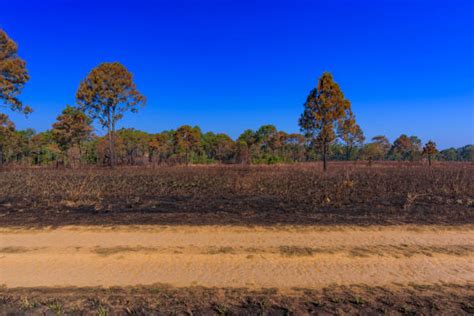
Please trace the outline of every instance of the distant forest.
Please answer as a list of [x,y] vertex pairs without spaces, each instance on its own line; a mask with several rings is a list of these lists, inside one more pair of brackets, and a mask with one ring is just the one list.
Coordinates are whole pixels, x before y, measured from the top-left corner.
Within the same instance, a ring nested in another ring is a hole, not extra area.
[[[256,130],[245,130],[235,141],[226,134],[203,133],[199,127],[185,125],[176,129],[154,134],[131,128],[116,129],[117,122],[128,112],[137,112],[146,102],[146,98],[138,90],[133,81],[133,76],[121,63],[100,63],[80,84],[76,94],[76,105],[66,107],[48,131],[37,133],[31,129],[18,130],[6,114],[0,113],[0,165],[33,165],[37,166],[60,165],[74,166],[85,165],[133,165],[234,163],[245,164],[268,164],[301,162],[323,160],[325,171],[327,160],[387,160],[414,161],[427,160],[431,166],[431,160],[460,161],[473,161],[474,145],[438,151],[434,142],[430,141],[425,144],[416,136],[401,135],[392,144],[384,135],[376,136],[367,142],[352,110],[350,102],[344,95],[330,73],[323,73],[314,89],[310,91],[298,122],[302,133],[289,134],[271,125],[265,125]],[[17,44],[0,28],[0,107],[28,115],[34,110],[20,102],[18,96],[29,79],[25,61],[17,55]],[[93,134],[92,122],[100,124],[106,133],[103,137]]]
[[[176,130],[165,131],[157,134],[152,134],[131,128],[117,130],[115,147],[117,163],[123,165],[168,164],[242,163],[265,164],[317,161],[322,159],[321,154],[317,147],[310,145],[302,134],[289,134],[278,130],[272,125],[265,125],[255,131],[245,130],[235,142],[227,134],[203,133],[199,127],[182,126]],[[90,134],[79,143],[63,151],[52,129],[38,134],[30,129],[21,131],[11,130],[7,139],[1,133],[0,140],[3,154],[2,163],[36,165],[52,165],[57,162],[76,166],[80,164],[108,164],[110,159],[107,144],[107,136],[101,137]],[[328,159],[333,160],[393,160],[418,161],[424,158],[421,142],[416,136],[401,135],[392,145],[384,136],[375,136],[371,142],[357,145],[350,149],[342,141],[335,142],[330,145]],[[433,155],[433,159],[448,161],[473,161],[474,153],[474,146],[468,145],[463,147],[445,149]],[[188,134],[189,138],[183,143],[183,134]]]

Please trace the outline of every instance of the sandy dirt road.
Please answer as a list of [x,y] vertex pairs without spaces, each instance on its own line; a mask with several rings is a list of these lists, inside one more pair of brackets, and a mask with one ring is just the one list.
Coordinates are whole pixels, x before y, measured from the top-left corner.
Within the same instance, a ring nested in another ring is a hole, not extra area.
[[0,229],[0,284],[10,288],[16,287],[67,286],[122,286],[164,284],[181,287],[198,285],[207,287],[292,288],[296,287],[315,288],[331,285],[367,284],[373,286],[385,286],[393,284],[436,284],[443,283],[474,284],[474,226],[449,227],[435,226],[399,226],[363,227],[336,226],[314,227],[292,226],[258,227],[214,226],[143,226],[87,227],[74,226],[55,229]]

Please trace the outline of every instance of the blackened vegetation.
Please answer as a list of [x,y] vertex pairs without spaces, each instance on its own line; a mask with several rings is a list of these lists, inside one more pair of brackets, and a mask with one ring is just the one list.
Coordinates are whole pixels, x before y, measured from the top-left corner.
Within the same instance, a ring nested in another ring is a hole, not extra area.
[[262,315],[351,314],[377,315],[381,314],[412,315],[468,315],[474,313],[474,287],[467,285],[420,285],[412,284],[405,287],[394,286],[389,288],[360,285],[328,287],[320,290],[295,289],[290,293],[282,293],[275,289],[254,290],[225,288],[223,289],[195,287],[185,288],[176,288],[160,285],[145,287],[115,288],[72,288],[0,289],[0,313],[5,314],[9,313],[31,315],[46,314],[89,315],[93,314],[106,315]]
[[420,224],[474,224],[474,167],[470,164],[446,164],[431,168],[398,164],[386,164],[369,167],[347,163],[336,164],[326,175],[321,170],[321,165],[303,164],[276,166],[212,166],[145,168],[135,168],[75,170],[17,170],[0,172],[0,226],[30,226],[82,224],[95,225],[122,224],[289,224],[358,224],[362,225],[411,223]]

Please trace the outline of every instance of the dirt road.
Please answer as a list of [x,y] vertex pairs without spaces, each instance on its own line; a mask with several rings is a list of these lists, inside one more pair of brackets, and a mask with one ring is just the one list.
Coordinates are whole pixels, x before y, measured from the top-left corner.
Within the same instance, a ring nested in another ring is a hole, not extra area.
[[374,286],[385,286],[393,284],[436,284],[441,283],[474,284],[474,229],[473,225],[452,227],[430,226],[339,227],[335,226],[315,227],[282,226],[270,227],[202,226],[170,226],[64,227],[57,229],[0,229],[0,283],[9,288],[17,287],[64,286],[118,286],[164,284],[181,287],[198,285],[208,287],[235,287],[291,289],[296,287],[317,288],[334,284],[342,285],[363,284]]

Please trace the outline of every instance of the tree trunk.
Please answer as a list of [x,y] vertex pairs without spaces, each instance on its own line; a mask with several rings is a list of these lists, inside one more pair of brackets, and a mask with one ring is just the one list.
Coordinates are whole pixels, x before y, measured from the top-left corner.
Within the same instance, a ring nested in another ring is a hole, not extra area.
[[3,145],[0,145],[0,168],[3,164]]
[[114,151],[113,147],[113,143],[112,134],[110,130],[109,131],[108,135],[109,141],[109,156],[110,154],[109,161],[109,166],[112,167],[114,166],[114,157],[113,151]]
[[153,151],[151,150],[149,150],[148,157],[148,163],[151,164],[152,164],[153,160]]
[[112,168],[115,167],[116,163],[115,143],[115,120],[116,119],[112,118],[112,132],[111,136],[112,142],[111,141],[112,145],[111,147],[112,149],[111,155],[112,161],[111,159],[112,164]]
[[346,149],[346,160],[349,161],[351,157],[352,148],[351,146],[347,146]]
[[110,167],[113,168],[115,167],[115,115],[115,110],[113,106],[109,104],[108,115],[108,132],[109,140],[110,162]]
[[432,160],[431,155],[428,155],[428,160],[430,168],[432,164]]
[[82,154],[81,141],[78,141],[79,158],[79,166],[83,165],[82,164]]
[[114,164],[113,159],[113,141],[112,136],[111,119],[111,115],[110,110],[109,108],[107,114],[108,118],[107,127],[108,133],[109,151],[109,166],[112,167],[113,167]]
[[327,145],[325,142],[323,145],[323,171],[326,172],[327,170]]
[[188,166],[188,162],[189,158],[188,157],[188,148],[186,148],[185,157],[185,165]]
[[64,151],[63,152],[62,157],[62,161],[61,165],[64,167],[70,167],[70,163],[69,154],[68,150]]

